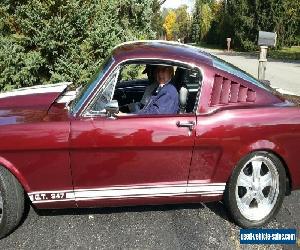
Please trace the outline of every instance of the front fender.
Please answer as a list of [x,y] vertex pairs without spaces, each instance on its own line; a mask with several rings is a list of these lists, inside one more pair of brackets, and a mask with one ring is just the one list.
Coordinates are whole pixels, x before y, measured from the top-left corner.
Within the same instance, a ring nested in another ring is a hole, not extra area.
[[0,165],[5,168],[9,170],[16,178],[22,186],[26,193],[27,191],[27,193],[31,192],[30,188],[28,183],[24,177],[21,173],[16,166],[9,161],[3,157],[0,156]]

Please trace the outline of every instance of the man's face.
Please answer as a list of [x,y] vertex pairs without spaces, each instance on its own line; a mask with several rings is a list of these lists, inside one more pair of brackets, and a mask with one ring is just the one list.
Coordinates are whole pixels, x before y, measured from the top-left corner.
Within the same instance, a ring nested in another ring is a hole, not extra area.
[[157,83],[158,82],[160,84],[164,84],[170,80],[172,76],[172,72],[170,67],[160,66],[158,66],[156,70]]

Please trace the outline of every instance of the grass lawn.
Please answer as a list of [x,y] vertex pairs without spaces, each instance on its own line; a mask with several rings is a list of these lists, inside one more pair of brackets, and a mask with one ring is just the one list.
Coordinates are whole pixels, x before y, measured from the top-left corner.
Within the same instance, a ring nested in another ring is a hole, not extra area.
[[219,45],[213,44],[208,44],[204,42],[202,42],[197,44],[195,43],[187,43],[189,44],[197,47],[211,49],[217,49],[224,50],[224,48]]
[[[269,48],[267,57],[270,58],[284,60],[300,60],[300,46],[294,46],[290,47],[285,47],[279,50],[274,50]],[[211,49],[218,49],[225,50],[225,48],[220,47],[222,46],[208,44],[206,43],[202,43],[198,44],[190,44],[199,47],[201,47]],[[259,46],[257,51],[247,52],[254,55],[259,55]]]
[[268,57],[275,59],[279,59],[296,60],[300,60],[300,46],[292,46],[291,48],[287,47],[283,48],[280,50],[269,50],[268,53]]

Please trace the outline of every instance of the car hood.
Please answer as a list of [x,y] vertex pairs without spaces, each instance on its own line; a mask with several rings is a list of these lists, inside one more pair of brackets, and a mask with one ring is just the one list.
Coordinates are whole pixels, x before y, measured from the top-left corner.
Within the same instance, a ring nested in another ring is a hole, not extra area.
[[37,122],[41,121],[45,119],[46,115],[52,104],[65,95],[66,90],[67,86],[72,83],[66,82],[62,82],[62,83],[46,85],[40,85],[32,87],[18,89],[10,92],[0,93],[0,126],[10,125],[14,124],[27,123]]
[[10,92],[0,93],[0,109],[29,109],[48,110],[51,105],[60,95],[67,87],[67,86],[72,83],[68,82],[63,82],[61,83],[45,85],[39,85],[32,87],[22,88],[14,90]]

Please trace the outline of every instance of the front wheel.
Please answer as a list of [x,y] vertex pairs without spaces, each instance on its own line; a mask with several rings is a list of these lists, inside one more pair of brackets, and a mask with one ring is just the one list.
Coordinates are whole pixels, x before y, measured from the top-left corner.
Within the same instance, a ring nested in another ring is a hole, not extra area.
[[280,160],[273,154],[266,152],[254,152],[243,158],[235,168],[226,188],[224,198],[226,204],[232,217],[237,224],[244,228],[259,227],[265,224],[276,215],[281,206],[285,195],[286,183],[286,176],[285,169]]
[[24,191],[22,187],[16,178],[6,169],[0,166],[0,239],[6,236],[15,229],[18,225],[22,217],[24,210]]

